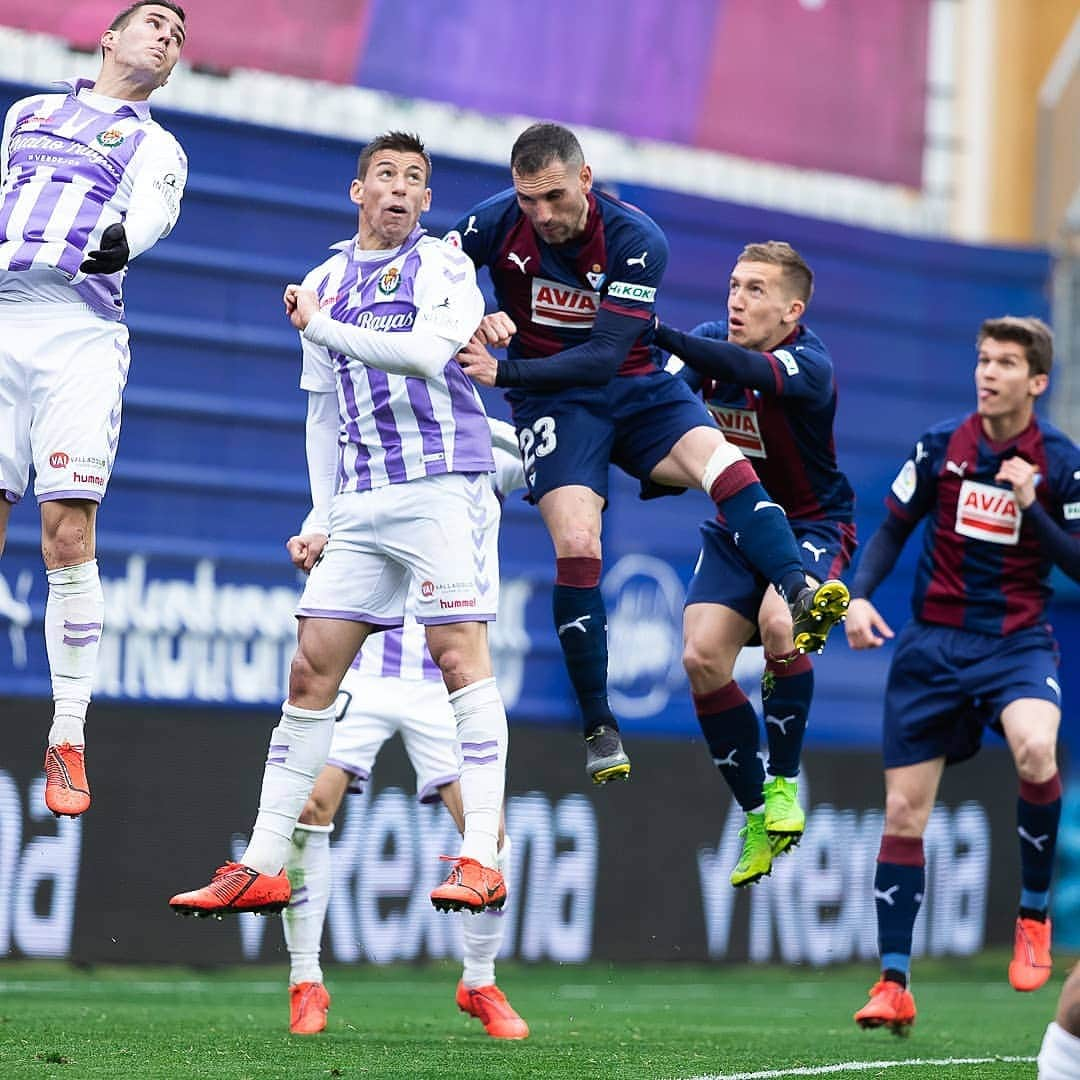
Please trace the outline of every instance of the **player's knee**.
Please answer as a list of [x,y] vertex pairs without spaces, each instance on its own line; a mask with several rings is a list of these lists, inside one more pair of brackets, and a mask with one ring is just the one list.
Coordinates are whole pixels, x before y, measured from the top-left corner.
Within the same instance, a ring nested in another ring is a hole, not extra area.
[[562,531],[554,539],[557,554],[558,558],[590,558],[597,559],[601,558],[601,542],[599,534],[588,528],[575,526]]
[[50,569],[76,565],[92,558],[94,549],[94,533],[90,519],[80,513],[71,513],[43,519],[42,536],[42,554],[46,567]]
[[704,692],[721,687],[731,681],[733,672],[733,662],[726,654],[710,647],[708,642],[691,637],[685,640],[682,661],[692,688],[696,692]]
[[761,614],[759,624],[759,631],[766,654],[773,656],[785,656],[794,649],[792,620],[789,612],[784,610],[770,610]]
[[1024,736],[1014,747],[1014,755],[1018,774],[1022,780],[1036,783],[1050,779],[1057,770],[1056,759],[1056,739],[1051,733],[1033,732]]
[[926,814],[925,807],[911,798],[905,791],[889,791],[886,796],[885,815],[885,832],[891,835],[913,837],[922,836]]
[[320,681],[319,674],[310,659],[302,650],[298,649],[290,665],[289,684],[289,698],[293,701],[307,700],[318,688]]

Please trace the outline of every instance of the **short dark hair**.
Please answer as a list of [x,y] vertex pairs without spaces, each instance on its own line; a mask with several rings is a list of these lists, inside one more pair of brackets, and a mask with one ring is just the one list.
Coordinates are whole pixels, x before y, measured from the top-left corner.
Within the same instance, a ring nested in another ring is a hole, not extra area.
[[431,158],[419,136],[415,134],[398,131],[390,131],[377,136],[364,146],[358,158],[357,167],[357,178],[363,180],[373,157],[382,151],[391,150],[396,152],[417,154],[424,159],[426,168],[426,183],[430,181],[432,170]]
[[580,168],[585,162],[583,151],[577,138],[571,130],[559,124],[550,122],[540,122],[532,125],[520,134],[512,148],[510,162],[512,171],[530,176],[558,161],[574,168]]
[[980,328],[976,344],[979,349],[985,339],[1019,344],[1023,347],[1031,375],[1049,374],[1052,368],[1053,356],[1053,334],[1050,326],[1041,319],[1033,316],[1023,317],[1007,315],[984,320]]
[[128,23],[138,8],[145,6],[157,6],[165,8],[177,15],[183,24],[187,18],[184,9],[170,0],[138,0],[116,15],[107,29],[115,31],[123,29]]
[[778,241],[747,244],[739,256],[736,262],[753,261],[781,266],[784,280],[799,299],[808,304],[812,295],[814,278],[812,270],[799,253],[788,242]]

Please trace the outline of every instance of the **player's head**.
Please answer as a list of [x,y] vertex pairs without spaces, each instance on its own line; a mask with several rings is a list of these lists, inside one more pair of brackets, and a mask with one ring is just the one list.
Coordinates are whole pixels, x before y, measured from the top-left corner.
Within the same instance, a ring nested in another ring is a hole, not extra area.
[[132,82],[153,89],[162,85],[167,81],[179,57],[186,35],[184,9],[170,0],[140,0],[117,14],[102,35],[100,43],[103,61],[103,72],[106,68]]
[[361,247],[375,249],[387,249],[399,246],[414,229],[421,214],[431,207],[430,177],[432,165],[430,157],[418,136],[403,132],[391,131],[376,137],[363,148],[358,158],[357,175],[350,188],[350,199],[360,207],[359,224]]
[[788,243],[779,240],[748,244],[743,250],[730,274],[727,305],[728,325],[728,339],[734,343],[753,350],[766,351],[775,347],[788,337],[798,324],[807,307],[813,291],[813,274],[807,263]]
[[518,137],[511,151],[511,172],[519,206],[542,239],[549,244],[562,244],[579,236],[584,230],[588,213],[588,195],[592,185],[592,175],[576,136],[566,127],[553,123],[538,123],[530,126]]
[[975,375],[979,415],[989,419],[1015,415],[1031,408],[1034,400],[1047,389],[1053,358],[1053,336],[1049,325],[1035,317],[1020,317],[1008,315],[984,320],[977,335],[977,361]]

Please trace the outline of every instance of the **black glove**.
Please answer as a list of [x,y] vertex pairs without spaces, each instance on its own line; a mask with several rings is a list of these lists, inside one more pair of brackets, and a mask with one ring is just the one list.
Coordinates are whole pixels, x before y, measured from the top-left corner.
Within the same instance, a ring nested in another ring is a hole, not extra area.
[[80,270],[87,274],[105,273],[110,274],[119,271],[127,264],[130,254],[124,224],[114,223],[106,228],[101,236],[99,249],[88,253],[88,257],[81,263]]

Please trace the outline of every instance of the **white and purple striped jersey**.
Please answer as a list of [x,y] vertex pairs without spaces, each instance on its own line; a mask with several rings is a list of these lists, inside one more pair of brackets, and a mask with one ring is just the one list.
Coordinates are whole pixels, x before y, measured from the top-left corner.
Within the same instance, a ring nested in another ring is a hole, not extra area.
[[[141,253],[170,231],[177,219],[187,172],[186,158],[176,139],[152,119],[146,101],[124,101],[95,94],[87,80],[79,80],[65,92],[39,94],[17,101],[7,113],[0,150],[0,298],[10,293],[19,298],[81,301],[106,318],[117,320],[123,317],[122,284],[126,268],[112,274],[83,274],[79,268],[88,251],[97,249],[103,230],[116,222],[124,222],[132,258]],[[20,276],[21,271],[43,271]]]
[[[404,625],[369,636],[351,666],[362,675],[398,678],[412,681],[421,680],[441,681],[441,672],[428,652],[424,627],[414,620],[410,604],[406,611]],[[526,487],[521,459],[517,449],[515,433],[512,425],[500,420],[489,419],[495,467],[491,477],[492,486],[501,503],[511,492]]]
[[302,337],[303,355],[302,389],[317,393],[337,392],[339,415],[337,493],[360,492],[437,474],[490,472],[494,468],[486,414],[475,387],[453,357],[467,343],[483,316],[484,303],[470,259],[442,240],[428,236],[418,227],[400,247],[391,252],[361,250],[354,239],[334,245],[335,254],[306,277],[302,287],[316,291],[322,310],[334,320],[368,330],[389,333],[426,330],[447,341],[447,362],[437,376],[426,378],[389,373]]

